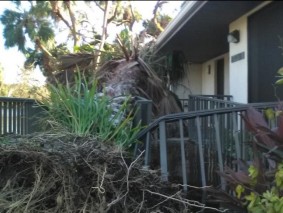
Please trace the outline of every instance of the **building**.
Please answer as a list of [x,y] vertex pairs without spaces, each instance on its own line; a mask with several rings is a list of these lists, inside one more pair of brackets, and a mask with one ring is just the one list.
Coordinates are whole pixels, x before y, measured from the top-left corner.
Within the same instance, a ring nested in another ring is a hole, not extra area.
[[169,53],[173,51],[182,51],[185,55],[188,64],[185,78],[180,81],[178,86],[174,87],[174,92],[181,98],[187,98],[189,94],[200,95],[233,95],[233,101],[243,103],[265,102],[276,101],[277,96],[283,98],[283,87],[276,88],[276,93],[273,85],[275,82],[278,69],[283,66],[283,49],[280,48],[281,44],[281,36],[283,39],[283,2],[278,1],[188,1],[183,7],[180,13],[175,17],[158,38],[156,43],[157,51],[164,53]]

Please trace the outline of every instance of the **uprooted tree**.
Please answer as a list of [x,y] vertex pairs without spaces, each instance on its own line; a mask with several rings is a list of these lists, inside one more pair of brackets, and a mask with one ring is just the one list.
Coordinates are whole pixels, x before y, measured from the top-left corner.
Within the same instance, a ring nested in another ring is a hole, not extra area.
[[[139,56],[141,49],[139,38],[134,39],[131,34],[131,30],[136,22],[141,20],[141,15],[133,9],[131,2],[111,1],[78,2],[72,1],[31,1],[27,10],[23,8],[22,2],[16,0],[17,10],[5,10],[1,17],[1,21],[4,26],[5,45],[7,48],[17,46],[20,51],[24,53],[27,59],[25,64],[27,68],[39,65],[41,70],[46,77],[48,82],[53,84],[60,83],[73,82],[76,75],[77,70],[84,74],[90,82],[94,78],[98,77],[104,85],[110,84],[108,88],[117,86],[119,75],[123,75],[123,80],[119,84],[121,88],[128,84],[127,89],[119,90],[120,95],[126,95],[139,96],[153,100],[154,111],[157,116],[157,109],[161,109],[160,115],[180,111],[180,107],[176,102],[174,97],[159,78],[143,61]],[[165,2],[158,0],[153,10],[153,19],[144,21],[145,30],[140,34],[141,38],[147,35],[157,36],[170,21],[171,18],[159,12],[161,7]],[[56,44],[56,37],[55,26],[66,28],[68,32],[68,38],[73,42],[72,49],[67,48],[67,43],[62,43]],[[92,25],[93,21],[87,11],[80,9],[85,6],[92,8],[98,13],[103,15],[102,24],[102,28]],[[124,28],[118,35],[114,43],[110,43],[106,40],[108,36],[109,26],[124,26]],[[149,62],[147,54],[141,54],[145,61]],[[109,72],[109,67],[113,68],[111,72],[116,74],[112,75],[103,72]],[[34,47],[28,45],[27,40],[30,40]],[[119,71],[123,67],[123,72]],[[134,91],[129,88],[135,88]]]
[[[76,71],[81,76],[87,76],[89,84],[97,81],[98,87],[110,97],[125,96],[141,96],[153,101],[153,112],[156,117],[166,114],[181,111],[175,97],[166,87],[162,81],[139,55],[139,46],[137,42],[131,41],[130,30],[133,24],[138,18],[138,14],[134,11],[130,4],[123,8],[120,1],[102,1],[92,2],[104,13],[102,35],[98,34],[95,28],[91,30],[91,40],[87,39],[88,34],[81,33],[85,24],[89,24],[87,20],[87,14],[76,14],[74,9],[75,1],[39,1],[31,3],[29,11],[19,12],[6,10],[1,18],[1,22],[5,25],[4,34],[6,39],[5,46],[10,47],[17,46],[27,57],[26,66],[39,65],[54,89],[54,101],[48,104],[56,110],[50,108],[44,121],[48,126],[48,132],[41,133],[24,137],[11,135],[0,138],[0,173],[1,177],[0,186],[0,211],[7,212],[117,212],[190,212],[192,207],[208,209],[220,212],[222,211],[208,207],[197,201],[188,199],[182,192],[181,185],[165,183],[160,180],[159,171],[143,170],[142,163],[143,152],[135,159],[125,149],[131,149],[132,138],[129,131],[130,125],[123,121],[117,126],[113,125],[111,114],[106,105],[99,105],[99,96],[86,85],[79,84],[74,91]],[[73,52],[69,50],[65,44],[55,45],[54,38],[55,34],[50,26],[60,20],[69,30],[73,43]],[[116,44],[110,44],[106,43],[107,27],[112,21],[118,24],[125,24],[129,26],[118,35]],[[94,122],[85,107],[98,107],[100,111],[96,112],[100,117]],[[82,122],[78,126],[77,118],[90,121],[90,125],[86,127],[87,133],[81,135]],[[35,47],[30,49],[26,47],[26,33]],[[71,131],[64,122],[79,128],[79,133]],[[156,16],[151,20],[155,23],[159,21]],[[162,4],[158,2],[155,13]],[[17,6],[21,8],[21,2],[16,1]],[[49,22],[50,16],[55,22]],[[79,21],[83,26],[79,29]],[[120,145],[128,144],[126,148]],[[66,87],[55,86],[60,85],[66,85]],[[159,27],[164,27],[163,23]],[[57,108],[61,104],[62,108]],[[117,141],[121,141],[117,146]],[[66,94],[70,95],[67,99]]]

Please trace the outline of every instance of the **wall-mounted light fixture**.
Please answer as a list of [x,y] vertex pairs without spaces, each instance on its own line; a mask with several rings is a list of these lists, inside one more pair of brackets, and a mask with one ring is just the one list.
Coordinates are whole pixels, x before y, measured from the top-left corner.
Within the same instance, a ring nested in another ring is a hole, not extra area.
[[239,30],[235,30],[231,32],[230,32],[227,37],[227,41],[230,43],[238,43],[240,40],[240,34]]

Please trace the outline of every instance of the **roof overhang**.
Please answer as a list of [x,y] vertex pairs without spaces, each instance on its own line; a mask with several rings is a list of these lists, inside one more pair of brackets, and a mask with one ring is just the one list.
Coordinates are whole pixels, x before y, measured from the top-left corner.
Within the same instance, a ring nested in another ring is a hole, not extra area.
[[169,24],[157,39],[156,44],[157,52],[162,52],[167,53],[175,50],[184,52],[187,58],[190,62],[199,63],[206,61],[212,58],[216,57],[229,51],[229,45],[227,41],[227,36],[229,32],[229,24],[243,15],[263,2],[264,1],[188,1],[183,7],[181,11]]

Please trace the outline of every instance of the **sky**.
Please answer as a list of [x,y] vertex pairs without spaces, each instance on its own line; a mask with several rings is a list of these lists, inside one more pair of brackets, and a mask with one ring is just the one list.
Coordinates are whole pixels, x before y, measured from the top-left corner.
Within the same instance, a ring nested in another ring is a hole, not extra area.
[[[0,22],[0,66],[2,66],[4,71],[3,76],[4,82],[9,84],[12,83],[18,83],[21,79],[20,75],[25,59],[24,55],[18,51],[17,47],[7,49],[4,47],[3,28],[2,24]],[[144,19],[148,19],[152,18],[152,12],[156,1],[133,1],[132,3],[135,8],[139,11]],[[181,5],[183,1],[167,1],[169,2],[163,5],[162,10],[165,14],[169,14],[171,17],[175,17],[179,11]],[[42,74],[40,70],[36,68],[29,77],[33,79],[32,83],[35,84],[40,85],[44,84],[45,78]],[[0,1],[0,16],[5,9],[12,9],[13,5],[8,1]],[[62,34],[59,39],[65,39],[64,35]],[[140,26],[137,26],[137,30],[141,28],[141,23]]]

